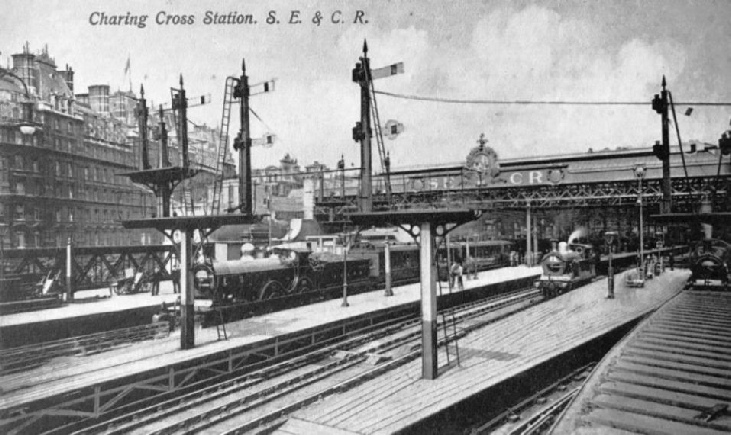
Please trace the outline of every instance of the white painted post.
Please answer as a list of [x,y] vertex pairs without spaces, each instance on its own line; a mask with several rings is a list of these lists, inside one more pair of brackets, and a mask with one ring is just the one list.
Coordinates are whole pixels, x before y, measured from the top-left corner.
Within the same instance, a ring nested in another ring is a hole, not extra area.
[[70,302],[74,299],[73,279],[72,256],[72,240],[70,236],[67,241],[66,258],[66,283],[67,301]]
[[391,261],[390,254],[390,246],[388,241],[386,241],[384,249],[384,258],[385,280],[385,296],[393,296],[394,294],[392,290]]
[[532,266],[531,255],[532,248],[531,243],[531,213],[530,202],[528,202],[526,209],[526,250],[525,261],[528,266]]

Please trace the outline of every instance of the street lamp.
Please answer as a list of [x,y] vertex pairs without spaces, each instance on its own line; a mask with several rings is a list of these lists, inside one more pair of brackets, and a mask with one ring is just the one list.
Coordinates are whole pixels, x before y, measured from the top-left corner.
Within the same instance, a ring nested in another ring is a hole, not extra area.
[[30,136],[36,132],[37,128],[34,124],[33,119],[33,115],[34,103],[25,81],[19,76],[10,70],[0,68],[0,78],[6,75],[13,77],[22,84],[24,91],[24,95],[25,99],[22,103],[22,121],[20,125],[20,130],[23,135]]
[[614,273],[612,263],[612,259],[613,247],[614,241],[617,236],[617,232],[605,232],[605,238],[608,248],[608,299],[614,299]]
[[638,228],[640,242],[639,251],[639,276],[640,280],[644,280],[645,275],[644,266],[644,240],[643,209],[643,192],[642,181],[645,176],[645,167],[641,165],[637,165],[634,170],[635,176],[638,180],[638,195],[637,202],[639,206],[639,230]]
[[341,194],[343,201],[345,198],[345,173],[344,175],[345,167],[344,157],[345,156],[341,155],[341,158],[338,163],[337,166],[341,173]]
[[347,289],[348,285],[347,280],[347,257],[348,237],[344,226],[343,231],[343,285],[342,283],[343,298],[341,306],[344,307],[348,307],[349,305],[347,298]]

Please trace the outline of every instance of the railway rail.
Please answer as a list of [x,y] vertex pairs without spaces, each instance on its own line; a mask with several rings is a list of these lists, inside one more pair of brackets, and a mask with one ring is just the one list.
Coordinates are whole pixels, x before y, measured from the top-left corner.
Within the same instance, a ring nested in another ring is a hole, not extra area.
[[[251,370],[245,371],[234,377],[213,379],[190,385],[184,394],[128,408],[128,412],[100,423],[85,427],[78,424],[54,429],[47,433],[149,433],[164,434],[197,431],[211,431],[217,433],[240,433],[265,425],[275,424],[285,415],[325,396],[352,386],[385,371],[412,360],[420,354],[420,324],[417,316],[408,314],[371,328],[351,334],[346,340]],[[471,302],[462,307],[450,309],[461,326],[457,335],[441,337],[440,344],[444,345],[473,329],[542,300],[538,291],[531,288],[515,291],[480,302]],[[242,414],[246,415],[246,420],[241,419]],[[482,318],[490,313],[492,317]]]
[[[110,350],[142,341],[165,337],[169,336],[170,328],[169,322],[156,322],[150,324],[73,337],[49,342],[43,342],[0,351],[0,374],[4,375],[26,371],[40,366],[52,359],[80,355],[85,356]],[[59,368],[56,364],[53,368]]]
[[474,428],[470,431],[470,435],[479,435],[489,433],[503,435],[534,435],[546,432],[557,417],[571,402],[576,396],[588,378],[596,365],[595,361],[577,369],[522,401],[481,426]]
[[[409,318],[418,326],[417,314],[413,306],[405,306],[395,310],[387,310],[353,318],[268,340],[246,348],[226,350],[180,366],[161,367],[135,376],[133,384],[114,384],[76,387],[63,403],[59,402],[46,410],[50,399],[45,399],[37,405],[33,402],[4,410],[0,420],[3,425],[24,421],[36,428],[38,433],[49,430],[53,433],[68,433],[118,419],[124,420],[125,415],[134,415],[138,411],[229,379],[298,357],[321,348],[360,336],[363,341],[378,340],[371,334],[380,329],[385,333],[393,330],[391,326]],[[464,305],[459,312],[452,309],[453,319],[459,319],[459,328],[454,328],[457,337],[480,325],[479,321],[468,319],[470,311],[476,316],[497,308],[500,304],[494,296],[490,301],[493,305],[492,309],[479,302]],[[502,285],[492,290],[465,295],[461,292],[445,295],[446,299],[440,298],[440,306],[453,305],[476,296],[502,291]],[[535,290],[530,289],[527,298],[536,298]],[[502,304],[509,304],[510,297],[503,296]],[[522,282],[525,286],[525,279],[521,278],[516,284]],[[46,425],[45,421],[55,421]]]

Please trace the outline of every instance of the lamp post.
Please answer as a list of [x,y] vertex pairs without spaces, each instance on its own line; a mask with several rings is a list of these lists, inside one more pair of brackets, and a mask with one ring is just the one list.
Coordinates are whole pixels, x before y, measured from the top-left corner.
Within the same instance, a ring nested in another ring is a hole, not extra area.
[[342,286],[343,294],[343,298],[341,306],[344,307],[348,307],[349,305],[347,298],[347,289],[348,285],[347,280],[347,252],[348,240],[349,238],[346,232],[344,226],[343,231],[343,282]]
[[14,78],[23,85],[25,99],[22,103],[22,122],[20,125],[20,129],[21,133],[27,136],[33,135],[37,129],[33,122],[34,103],[25,81],[19,76],[10,70],[0,68],[0,78],[6,75],[8,75]]
[[638,195],[637,202],[639,206],[639,226],[638,230],[639,234],[639,264],[638,262],[639,270],[639,278],[644,281],[645,274],[644,265],[644,235],[643,212],[643,190],[642,181],[645,176],[645,167],[641,165],[637,165],[634,170],[636,178],[638,179]]
[[345,173],[344,175],[345,167],[344,157],[345,156],[341,155],[341,158],[338,163],[337,166],[341,173],[341,195],[344,202],[345,199]]
[[605,238],[608,248],[608,292],[607,299],[614,299],[614,274],[612,262],[613,256],[613,244],[617,234],[616,232],[605,232]]

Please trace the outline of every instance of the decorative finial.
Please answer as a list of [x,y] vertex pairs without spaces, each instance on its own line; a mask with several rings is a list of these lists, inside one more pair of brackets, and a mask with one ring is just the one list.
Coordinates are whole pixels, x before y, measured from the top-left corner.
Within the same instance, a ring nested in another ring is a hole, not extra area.
[[662,84],[663,90],[665,90],[666,86],[666,80],[665,75],[663,75]]
[[484,133],[481,133],[481,134],[477,142],[479,143],[480,149],[482,149],[488,141],[487,140]]
[[242,70],[245,74],[246,70],[245,59],[242,59]]
[[367,40],[364,39],[363,50],[364,54],[367,54],[368,51]]
[[183,88],[184,83],[182,73],[180,75],[180,82],[179,80],[181,88]]
[[144,87],[142,83],[140,86],[140,90],[141,98],[144,98]]

